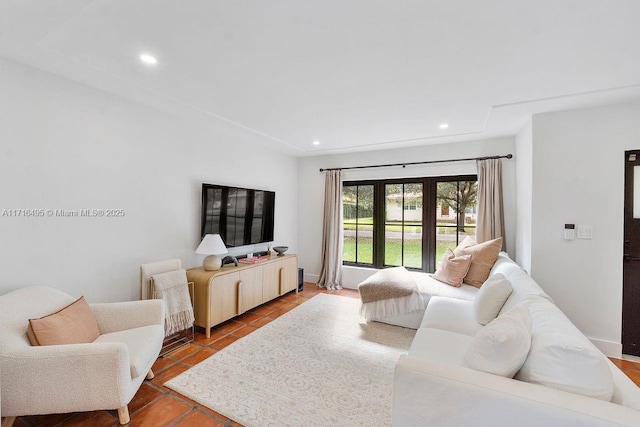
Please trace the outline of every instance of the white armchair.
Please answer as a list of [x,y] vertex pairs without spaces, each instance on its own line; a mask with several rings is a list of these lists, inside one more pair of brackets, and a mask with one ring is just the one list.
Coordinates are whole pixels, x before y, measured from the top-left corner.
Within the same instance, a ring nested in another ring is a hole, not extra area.
[[164,303],[160,300],[151,300],[89,305],[96,318],[101,335],[93,343],[44,346],[32,346],[27,336],[28,319],[46,316],[72,303],[76,299],[56,289],[40,286],[31,286],[0,296],[0,362],[1,414],[5,417],[2,426],[11,425],[16,416],[117,409],[120,423],[125,424],[129,422],[128,405],[145,378],[153,378],[152,366],[158,356],[164,338]]

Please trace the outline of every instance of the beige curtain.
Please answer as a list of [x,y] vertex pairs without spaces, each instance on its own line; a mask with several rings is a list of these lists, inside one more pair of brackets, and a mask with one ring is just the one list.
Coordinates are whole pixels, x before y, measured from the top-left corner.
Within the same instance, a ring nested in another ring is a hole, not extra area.
[[342,178],[342,173],[338,170],[326,171],[325,180],[324,215],[323,222],[322,255],[322,264],[320,277],[318,286],[333,290],[342,289],[342,269],[343,235]]
[[[477,217],[476,240],[479,243],[505,236],[502,182],[502,163],[500,159],[477,160],[478,190],[477,206],[478,210]],[[504,239],[502,250],[507,250]]]

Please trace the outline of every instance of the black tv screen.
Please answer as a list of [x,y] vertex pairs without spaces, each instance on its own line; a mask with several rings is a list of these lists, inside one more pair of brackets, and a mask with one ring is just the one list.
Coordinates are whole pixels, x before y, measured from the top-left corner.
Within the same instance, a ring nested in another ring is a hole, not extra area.
[[275,192],[202,183],[202,198],[201,239],[207,234],[220,234],[227,248],[273,241],[274,224]]

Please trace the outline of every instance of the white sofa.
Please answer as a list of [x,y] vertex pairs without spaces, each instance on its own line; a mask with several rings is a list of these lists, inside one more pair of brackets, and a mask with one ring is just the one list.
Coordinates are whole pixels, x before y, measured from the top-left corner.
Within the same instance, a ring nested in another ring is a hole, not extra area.
[[[516,306],[527,307],[531,313],[532,327],[531,347],[524,366],[513,379],[463,367],[462,360],[475,335],[483,326],[476,321],[473,311],[473,300],[438,296],[432,296],[408,354],[400,357],[395,369],[392,414],[393,425],[398,427],[423,426],[583,426],[640,426],[640,389],[589,342],[555,305],[532,278],[505,254],[501,253],[490,274],[502,273],[511,283],[513,290],[497,317]],[[541,369],[544,375],[534,376],[536,369]]]

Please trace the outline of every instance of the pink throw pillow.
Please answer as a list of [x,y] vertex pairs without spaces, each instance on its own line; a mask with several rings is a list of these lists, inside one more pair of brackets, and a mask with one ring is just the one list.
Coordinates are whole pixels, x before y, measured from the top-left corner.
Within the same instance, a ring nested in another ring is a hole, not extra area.
[[37,319],[29,319],[28,332],[28,336],[31,343],[34,346],[56,345],[93,342],[100,334],[95,316],[86,301],[84,297],[81,297],[69,305],[50,315]]
[[471,265],[471,255],[465,255],[455,256],[454,252],[449,249],[448,248],[439,267],[433,275],[435,279],[455,287],[460,287]]
[[497,259],[498,255],[502,248],[503,238],[501,237],[481,243],[476,244],[474,240],[467,236],[454,251],[455,256],[467,255],[471,255],[472,259],[471,265],[467,274],[464,278],[464,283],[480,288],[487,279],[493,266]]

